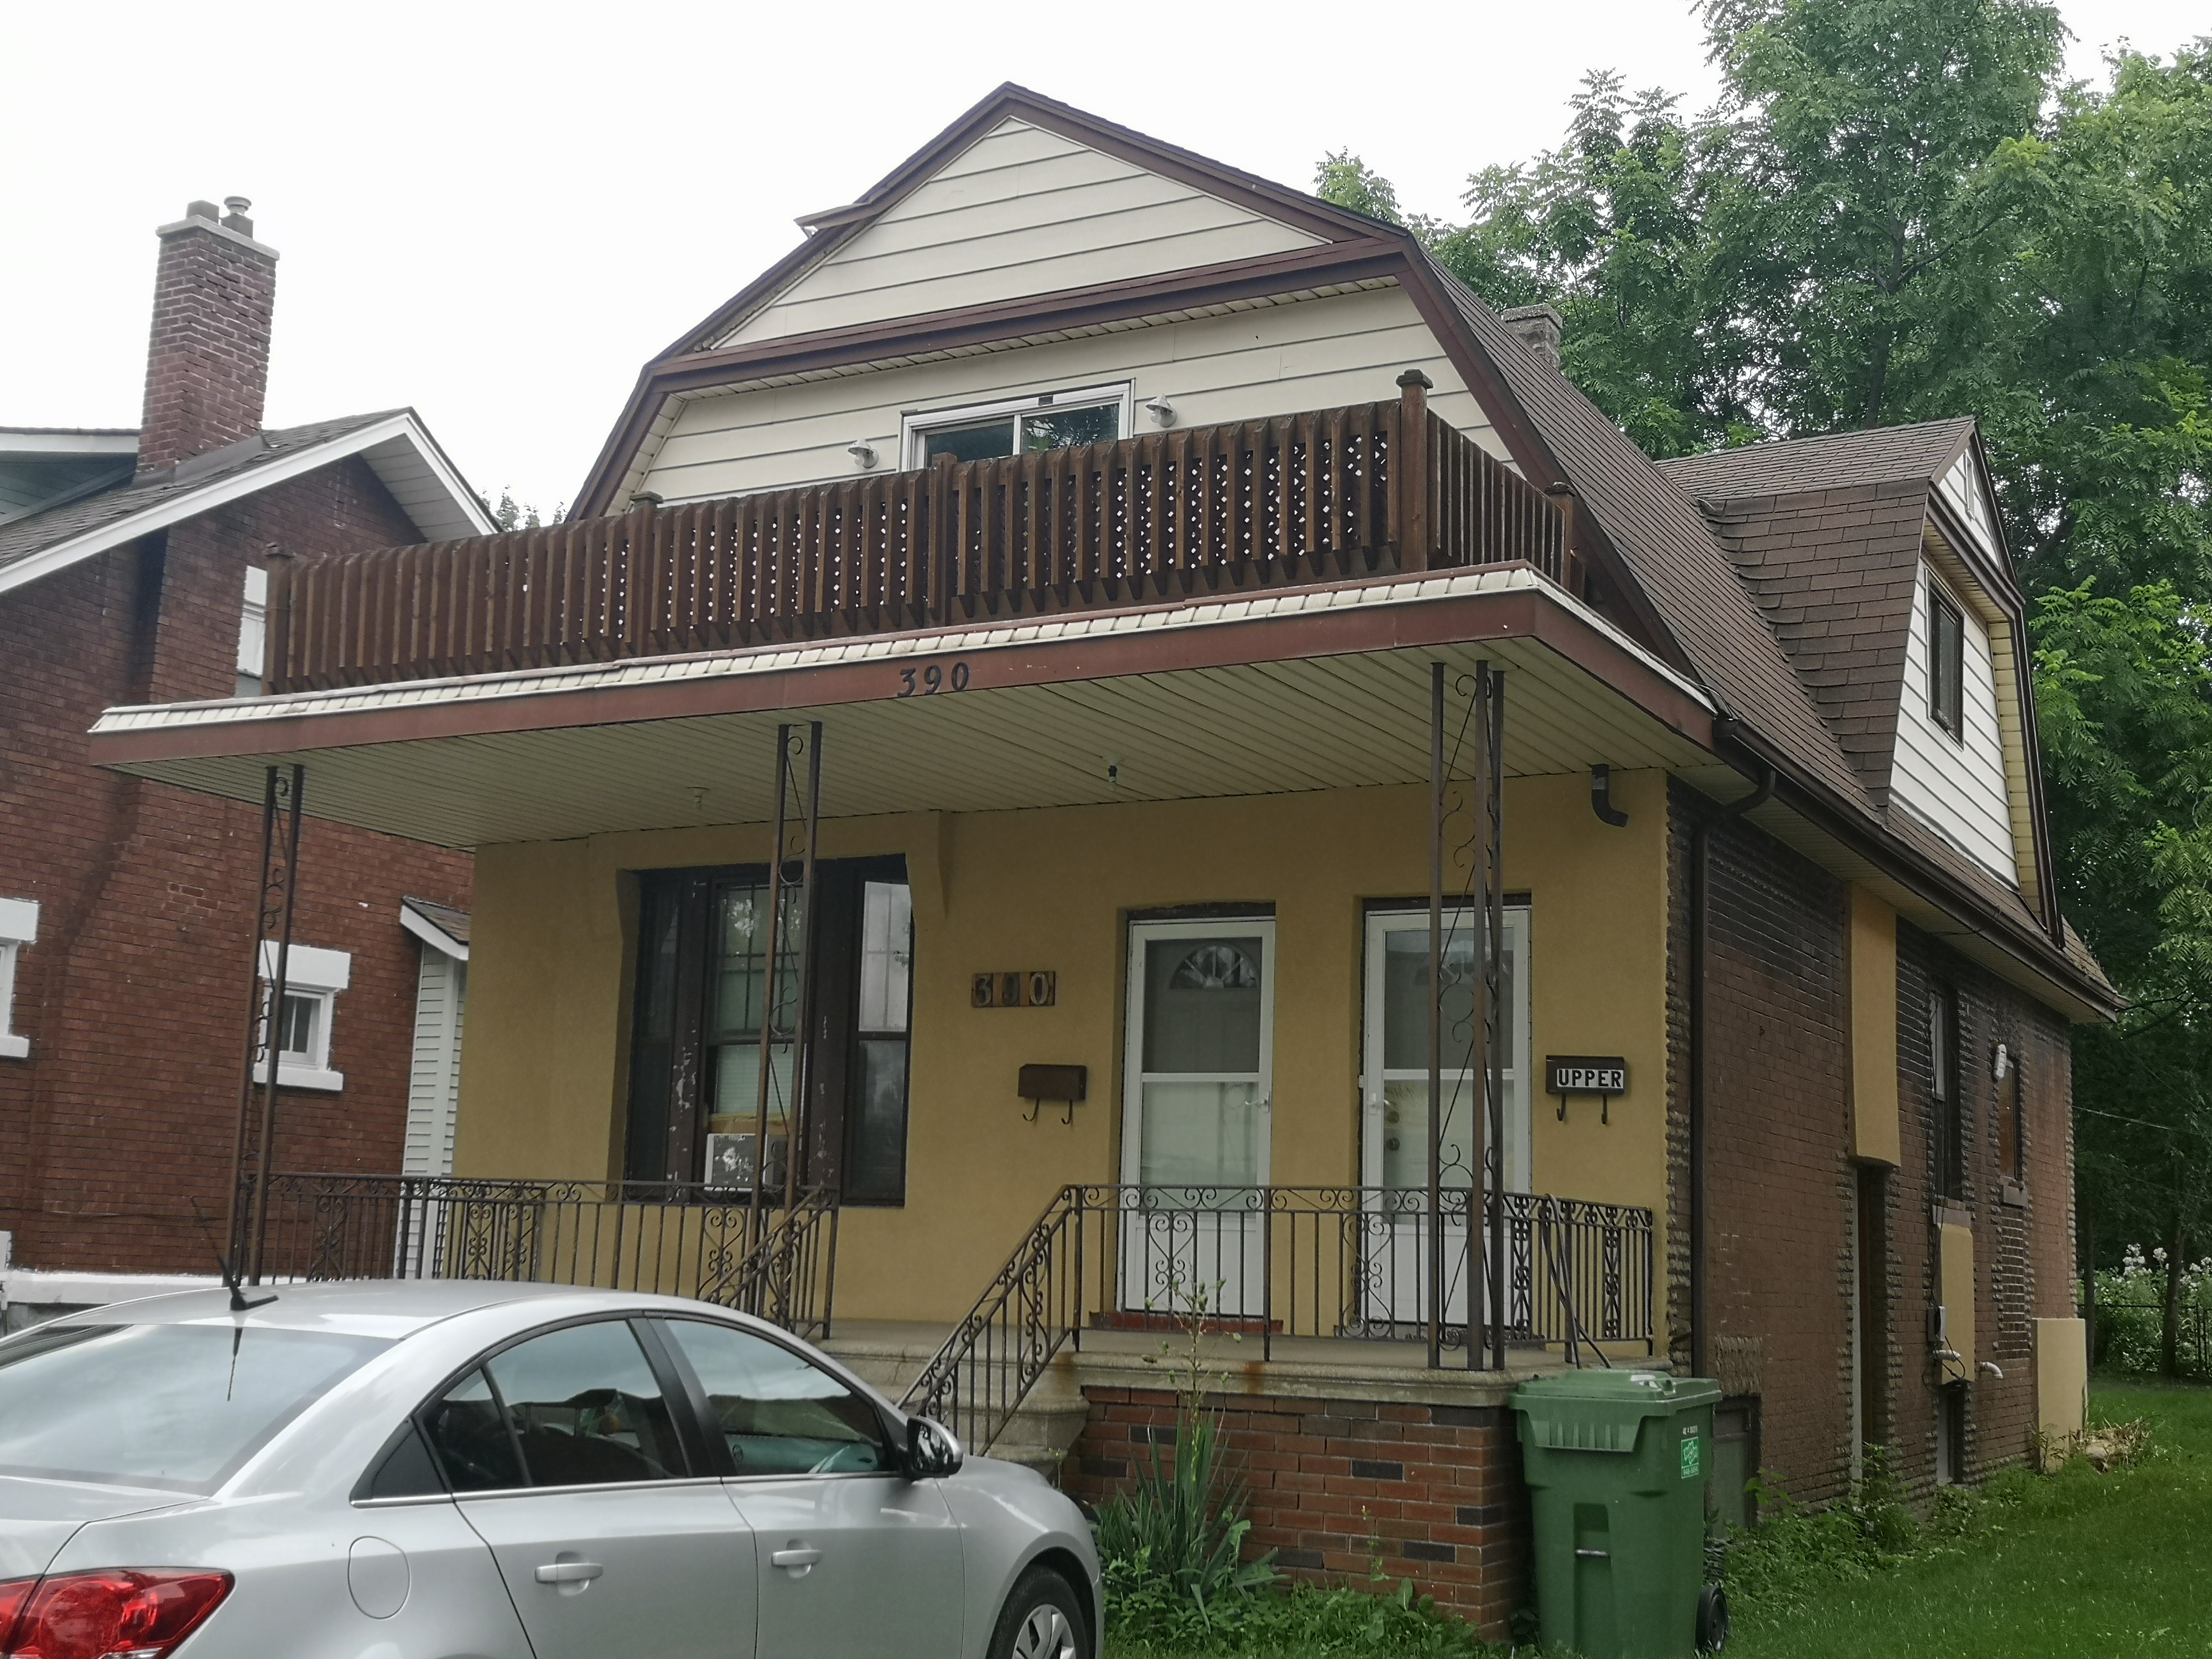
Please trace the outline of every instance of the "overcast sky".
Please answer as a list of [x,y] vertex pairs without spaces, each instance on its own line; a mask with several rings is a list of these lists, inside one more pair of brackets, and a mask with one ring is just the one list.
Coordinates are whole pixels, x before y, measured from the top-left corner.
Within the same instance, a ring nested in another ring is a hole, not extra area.
[[[1693,12],[1680,0],[1462,0],[1462,3],[1080,6],[775,3],[322,3],[88,6],[0,0],[0,425],[136,425],[158,226],[196,198],[251,197],[258,236],[282,251],[268,421],[276,426],[412,404],[475,486],[550,508],[574,495],[643,362],[800,240],[793,216],[848,201],[1004,79],[1271,178],[1306,187],[1324,150],[1347,145],[1395,181],[1407,209],[1455,218],[1466,173],[1555,143],[1569,94],[1586,68],[1617,68],[1633,88],[1662,84],[1702,108],[1715,88]],[[2061,0],[2081,76],[2118,38],[2162,53],[2211,24],[2202,0]]]

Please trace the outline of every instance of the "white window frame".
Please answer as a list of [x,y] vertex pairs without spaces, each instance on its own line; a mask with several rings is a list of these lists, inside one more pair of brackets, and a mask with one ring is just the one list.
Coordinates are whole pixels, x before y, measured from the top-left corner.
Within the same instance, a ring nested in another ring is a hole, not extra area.
[[[330,1066],[331,1040],[337,995],[349,988],[351,957],[349,953],[294,944],[287,956],[283,995],[305,999],[317,1005],[308,1048],[306,1051],[279,1050],[276,1079],[280,1086],[328,1091],[342,1091],[345,1077]],[[259,975],[264,984],[274,978],[279,946],[276,941],[263,939]],[[255,1075],[257,1082],[266,1073],[266,1034],[257,1046]]]
[[266,665],[268,573],[264,568],[249,567],[246,569],[236,666],[235,696],[241,697],[264,696],[264,672]]
[[1022,453],[1020,416],[1042,410],[1110,405],[1117,409],[1118,438],[1127,439],[1131,434],[1133,415],[1133,382],[1042,392],[1025,397],[926,411],[910,410],[902,412],[901,453],[907,470],[924,467],[927,437],[930,432],[975,424],[1010,416],[1016,419],[1015,454]]
[[40,908],[34,901],[0,898],[0,1059],[28,1059],[30,1053],[29,1038],[13,1030],[12,1012],[16,970],[21,949],[36,942]]

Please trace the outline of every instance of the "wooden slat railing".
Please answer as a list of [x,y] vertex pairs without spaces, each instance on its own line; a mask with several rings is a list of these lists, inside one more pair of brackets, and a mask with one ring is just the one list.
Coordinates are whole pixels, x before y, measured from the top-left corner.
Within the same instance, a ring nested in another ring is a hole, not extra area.
[[1572,586],[1565,519],[1547,498],[1425,407],[1426,377],[1408,372],[1399,399],[963,464],[668,507],[648,502],[627,514],[483,538],[327,557],[278,558],[271,562],[266,679],[271,692],[549,666],[1071,610],[1134,605],[1197,594],[1523,561]]

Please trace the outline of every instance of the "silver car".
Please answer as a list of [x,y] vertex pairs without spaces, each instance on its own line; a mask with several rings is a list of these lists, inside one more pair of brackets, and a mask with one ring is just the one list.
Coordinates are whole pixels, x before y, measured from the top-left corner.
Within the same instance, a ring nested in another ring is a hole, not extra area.
[[293,1287],[242,1313],[222,1291],[169,1296],[77,1315],[0,1340],[0,1655],[135,1659],[730,1659],[957,1655],[985,1659],[1090,1659],[1097,1654],[1101,1588],[1092,1539],[1076,1506],[1026,1468],[963,1455],[940,1425],[906,1415],[836,1363],[763,1323],[684,1299],[530,1285],[432,1282]]

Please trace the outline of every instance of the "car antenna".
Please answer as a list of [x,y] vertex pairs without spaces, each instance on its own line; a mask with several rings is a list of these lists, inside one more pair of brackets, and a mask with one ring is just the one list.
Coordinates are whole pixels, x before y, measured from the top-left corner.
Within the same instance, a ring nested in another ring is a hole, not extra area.
[[231,1312],[240,1313],[275,1302],[278,1297],[273,1293],[252,1299],[246,1296],[228,1261],[216,1243],[196,1197],[187,1196],[196,1219],[217,1263],[223,1284],[229,1293]]

